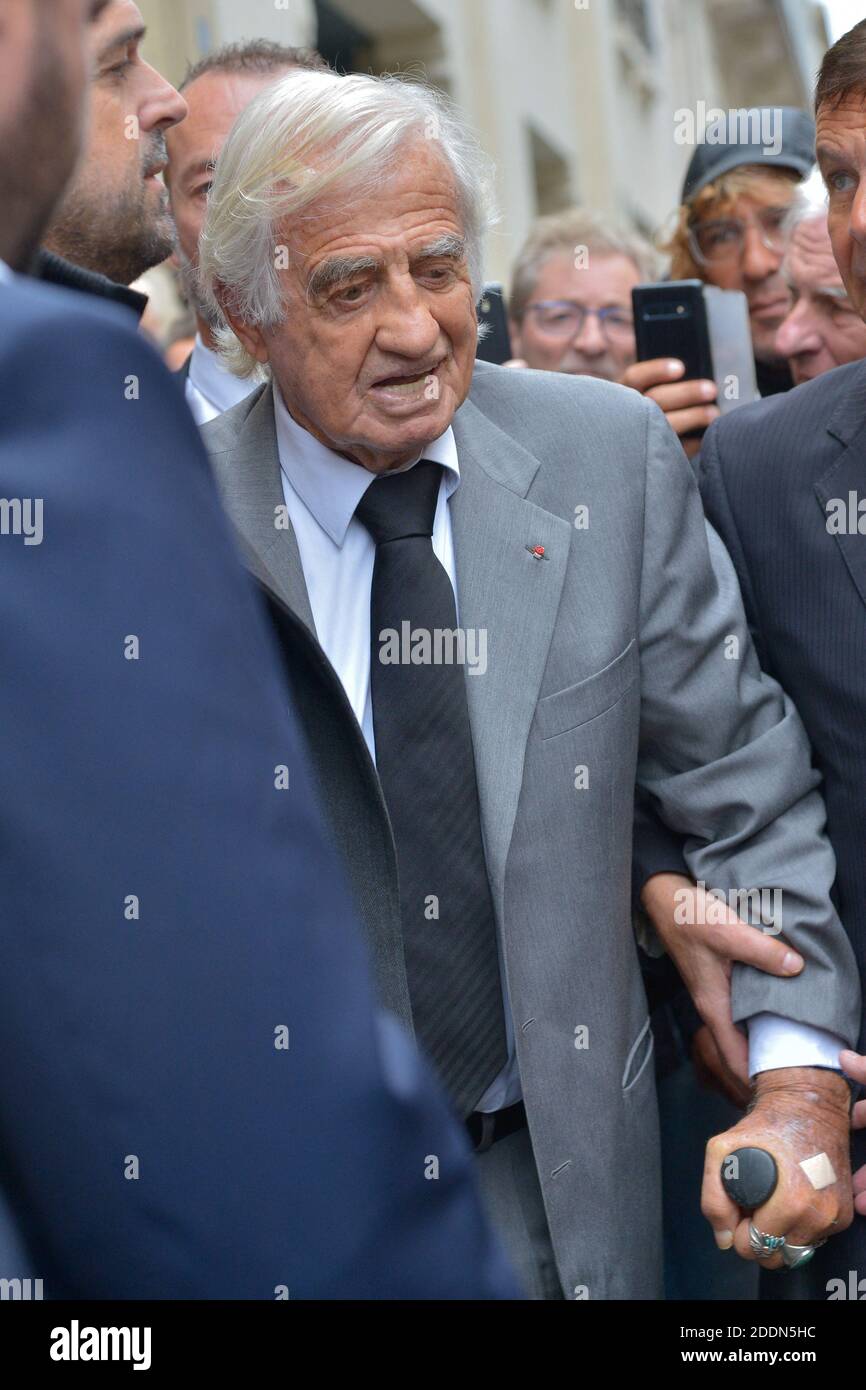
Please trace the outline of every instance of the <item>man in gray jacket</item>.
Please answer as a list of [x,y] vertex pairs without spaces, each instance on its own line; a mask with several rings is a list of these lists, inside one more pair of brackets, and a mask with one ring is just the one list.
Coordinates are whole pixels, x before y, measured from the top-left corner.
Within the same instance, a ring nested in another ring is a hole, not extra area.
[[[636,780],[684,836],[693,875],[768,932],[783,932],[807,964],[797,979],[735,971],[732,1017],[750,1027],[755,1097],[749,1116],[709,1146],[703,1199],[720,1245],[778,1268],[782,1236],[799,1258],[851,1219],[847,1083],[821,1059],[857,1036],[860,997],[847,940],[828,898],[835,871],[806,738],[795,709],[758,667],[728,557],[710,557],[701,506],[688,464],[657,407],[608,383],[475,365],[481,240],[487,223],[488,170],[470,135],[436,94],[402,81],[298,72],[265,90],[240,117],[219,159],[200,255],[204,283],[232,325],[223,350],[238,373],[267,369],[268,383],[204,430],[225,502],[279,627],[305,626],[317,673],[288,671],[305,719],[314,763],[373,945],[381,994],[429,1051],[475,1144],[486,1202],[533,1297],[658,1297],[660,1290],[658,1139],[649,1025],[630,913],[631,824]],[[722,1189],[721,1160],[743,1144],[771,1151],[780,1179],[751,1224]]]

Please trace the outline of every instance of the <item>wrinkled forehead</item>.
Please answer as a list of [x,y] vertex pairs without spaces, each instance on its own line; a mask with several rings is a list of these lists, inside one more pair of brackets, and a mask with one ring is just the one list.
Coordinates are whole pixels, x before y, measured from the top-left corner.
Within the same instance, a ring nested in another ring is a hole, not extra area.
[[822,156],[849,154],[866,161],[866,93],[847,97],[837,104],[824,103],[819,107],[816,118],[816,148],[820,162]]
[[636,265],[627,255],[615,250],[589,247],[576,247],[564,244],[548,249],[540,261],[534,283],[534,295],[540,299],[570,298],[580,303],[592,301],[600,295],[602,299],[628,297],[632,287],[640,282],[640,274]]
[[[339,179],[305,207],[287,216],[278,227],[287,244],[310,258],[355,247],[387,248],[399,244],[409,250],[423,238],[465,234],[456,180],[450,165],[433,142],[414,140],[403,144],[388,163],[372,180],[361,171]],[[310,170],[307,177],[314,178],[318,170]]]

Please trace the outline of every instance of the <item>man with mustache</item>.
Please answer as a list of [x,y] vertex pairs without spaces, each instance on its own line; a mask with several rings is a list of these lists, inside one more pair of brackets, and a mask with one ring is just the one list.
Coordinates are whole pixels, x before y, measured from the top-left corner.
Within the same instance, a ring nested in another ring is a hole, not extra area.
[[160,175],[166,164],[165,132],[186,117],[186,103],[176,90],[144,60],[140,50],[147,30],[134,0],[111,0],[90,31],[92,70],[88,135],[82,158],[44,238],[38,272],[43,279],[124,302],[141,314],[146,300],[125,287],[169,255],[174,245],[174,229]]

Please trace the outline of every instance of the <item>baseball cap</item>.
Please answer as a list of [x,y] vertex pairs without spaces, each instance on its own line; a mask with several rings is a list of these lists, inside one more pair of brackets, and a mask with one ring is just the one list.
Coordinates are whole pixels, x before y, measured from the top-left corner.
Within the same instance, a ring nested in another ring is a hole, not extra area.
[[[723,137],[720,143],[701,142],[697,146],[687,169],[680,202],[688,204],[703,187],[734,168],[749,165],[778,169],[793,169],[803,179],[815,165],[815,124],[808,112],[792,107],[775,108],[751,108],[747,111],[717,112],[718,119],[709,121],[703,133]],[[749,136],[758,134],[762,139],[740,139],[744,129]],[[763,138],[765,134],[771,135],[769,140]]]

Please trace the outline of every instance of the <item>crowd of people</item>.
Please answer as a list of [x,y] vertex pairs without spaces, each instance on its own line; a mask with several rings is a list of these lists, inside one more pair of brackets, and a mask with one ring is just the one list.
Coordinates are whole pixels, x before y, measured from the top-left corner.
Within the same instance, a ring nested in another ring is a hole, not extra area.
[[[866,969],[866,20],[825,54],[811,115],[785,108],[774,152],[742,139],[696,146],[671,234],[657,245],[587,208],[541,217],[517,256],[507,297],[513,360],[501,367],[476,360],[484,237],[494,218],[494,170],[455,106],[421,81],[334,72],[316,53],[253,40],[206,54],[176,90],[143,59],[145,30],[134,0],[0,0],[0,552],[3,637],[3,963],[0,979],[0,1279],[41,1279],[50,1298],[603,1299],[758,1295],[823,1299],[866,1262],[866,1039],[862,994]],[[668,357],[637,361],[632,289],[668,277],[745,294],[760,398],[720,413],[719,388]],[[134,283],[172,256],[195,325],[190,350],[170,371],[141,328],[148,301]],[[744,1147],[772,1155],[776,1185],[752,1205],[729,1179]],[[725,1098],[703,1109],[699,1081]]]

